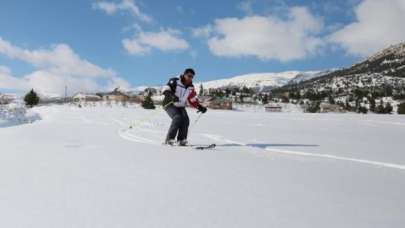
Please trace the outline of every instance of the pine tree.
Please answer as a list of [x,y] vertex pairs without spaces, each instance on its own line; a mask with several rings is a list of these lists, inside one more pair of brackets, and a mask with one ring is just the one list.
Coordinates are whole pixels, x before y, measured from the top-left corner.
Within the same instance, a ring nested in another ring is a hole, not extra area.
[[269,95],[265,94],[262,99],[262,103],[264,104],[268,104],[269,102],[268,96]]
[[281,99],[282,103],[289,103],[290,101],[288,96],[286,95],[282,96]]
[[384,91],[385,97],[390,96],[394,95],[393,94],[393,89],[391,85],[384,85],[383,90],[384,88]]
[[345,105],[345,109],[348,111],[352,111],[352,108],[348,100],[346,100]]
[[369,97],[370,107],[370,111],[375,112],[376,110],[376,105],[374,97]]
[[405,102],[402,103],[398,105],[398,111],[397,109],[398,114],[405,114]]
[[316,113],[320,111],[320,101],[315,101],[311,102],[311,103],[306,110],[306,112],[312,113]]
[[365,107],[363,106],[361,106],[358,108],[358,112],[363,114],[367,114],[368,113],[368,109]]
[[201,83],[200,86],[199,96],[203,96],[204,95],[204,91],[203,86]]
[[231,90],[228,88],[226,88],[225,91],[226,97],[229,97],[231,93]]
[[383,102],[382,100],[381,100],[379,105],[378,105],[376,109],[376,113],[383,114],[391,114],[393,110],[393,109],[392,105],[388,102],[387,103],[384,107]]
[[393,110],[393,109],[392,105],[388,102],[385,107],[384,109],[384,113],[391,114]]
[[380,103],[376,108],[376,113],[383,114],[385,111],[385,107],[383,106],[383,102],[381,99]]
[[335,101],[332,95],[329,95],[328,97],[329,103],[333,105],[334,103],[335,105]]
[[359,111],[360,105],[360,100],[358,99],[356,99],[355,105],[355,109],[357,112],[361,112]]
[[154,109],[156,108],[152,99],[152,93],[150,92],[148,92],[147,95],[142,103],[142,107],[146,109]]
[[34,106],[38,104],[39,102],[39,98],[36,92],[33,89],[25,95],[24,100],[27,106],[33,107]]

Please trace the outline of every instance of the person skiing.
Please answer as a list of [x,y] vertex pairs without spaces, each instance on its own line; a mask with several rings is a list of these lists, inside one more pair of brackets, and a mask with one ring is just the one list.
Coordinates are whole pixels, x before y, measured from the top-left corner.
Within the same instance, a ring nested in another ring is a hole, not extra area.
[[172,120],[171,124],[166,137],[165,144],[174,145],[176,141],[174,140],[177,134],[177,142],[179,146],[187,146],[187,141],[189,122],[189,118],[186,109],[187,104],[194,108],[198,109],[198,112],[205,113],[207,112],[207,108],[201,105],[198,100],[196,92],[192,83],[195,73],[193,69],[189,68],[184,71],[184,73],[176,78],[171,78],[167,84],[167,85],[163,87],[162,91],[164,95],[163,104],[164,109]]

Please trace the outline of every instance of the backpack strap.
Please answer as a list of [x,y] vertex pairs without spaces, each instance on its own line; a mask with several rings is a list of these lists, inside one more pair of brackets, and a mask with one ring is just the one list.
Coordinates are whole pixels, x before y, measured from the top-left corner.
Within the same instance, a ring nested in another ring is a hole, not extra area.
[[171,78],[167,84],[168,87],[169,85],[170,90],[174,93],[175,93],[177,85],[177,83],[179,79],[180,78]]

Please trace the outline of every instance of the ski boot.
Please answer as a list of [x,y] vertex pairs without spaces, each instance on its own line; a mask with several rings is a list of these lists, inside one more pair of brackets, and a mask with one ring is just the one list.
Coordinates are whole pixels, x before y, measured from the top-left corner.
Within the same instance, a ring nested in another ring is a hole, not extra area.
[[181,140],[178,141],[178,146],[188,146],[188,141],[185,139]]
[[175,144],[175,140],[173,139],[168,139],[170,140],[166,140],[164,144],[172,146],[176,145]]

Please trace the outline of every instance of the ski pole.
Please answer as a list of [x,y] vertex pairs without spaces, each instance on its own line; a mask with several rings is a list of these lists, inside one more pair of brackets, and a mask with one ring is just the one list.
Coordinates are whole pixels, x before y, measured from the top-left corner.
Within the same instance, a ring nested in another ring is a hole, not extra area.
[[165,109],[170,105],[174,103],[174,101],[172,101],[167,104],[163,106],[163,109]]
[[202,115],[202,113],[200,113],[194,122],[194,125],[197,124],[197,123]]

